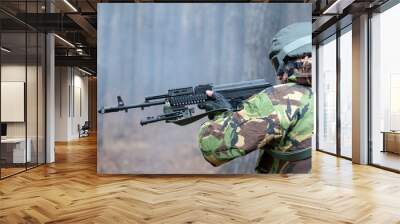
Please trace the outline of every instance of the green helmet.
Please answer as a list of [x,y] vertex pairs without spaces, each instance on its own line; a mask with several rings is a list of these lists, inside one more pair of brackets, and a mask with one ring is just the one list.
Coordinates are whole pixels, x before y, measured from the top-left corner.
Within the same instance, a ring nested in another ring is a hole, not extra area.
[[295,23],[288,26],[282,29],[273,37],[271,47],[269,53],[269,58],[276,72],[277,72],[284,67],[286,57],[297,57],[302,56],[306,54],[311,54],[312,50],[312,39],[311,35],[312,31],[312,26],[311,22],[304,22],[300,23]]

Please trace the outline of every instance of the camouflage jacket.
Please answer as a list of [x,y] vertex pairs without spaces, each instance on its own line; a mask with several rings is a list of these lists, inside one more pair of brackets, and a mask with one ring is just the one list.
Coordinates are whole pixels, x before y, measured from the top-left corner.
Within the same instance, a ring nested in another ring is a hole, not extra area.
[[201,151],[205,159],[214,166],[218,166],[234,159],[245,155],[257,149],[261,150],[257,165],[255,166],[257,172],[266,173],[307,173],[311,168],[311,158],[295,161],[285,161],[272,156],[267,150],[275,150],[281,152],[291,152],[307,148],[311,148],[311,140],[313,129],[313,98],[311,88],[304,85],[300,85],[289,80],[289,83],[270,87],[246,100],[243,105],[243,110],[236,112],[226,112],[215,117],[215,119],[205,122],[202,126],[199,133],[199,142]]

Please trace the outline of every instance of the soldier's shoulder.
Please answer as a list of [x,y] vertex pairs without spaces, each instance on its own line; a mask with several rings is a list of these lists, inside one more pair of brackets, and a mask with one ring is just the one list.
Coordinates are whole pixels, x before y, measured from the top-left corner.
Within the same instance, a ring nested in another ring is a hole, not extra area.
[[311,87],[306,86],[297,84],[295,83],[287,83],[285,84],[280,84],[272,86],[264,90],[265,93],[270,94],[279,93],[283,93],[287,92],[288,93],[295,92],[299,92],[305,94],[313,93],[312,92]]
[[287,100],[294,101],[300,104],[303,104],[299,102],[301,102],[306,103],[302,100],[306,99],[306,101],[308,101],[312,99],[312,93],[311,88],[301,85],[294,83],[285,83],[287,84],[283,84],[275,85],[264,90],[264,92],[268,97],[274,105],[285,105],[287,104]]

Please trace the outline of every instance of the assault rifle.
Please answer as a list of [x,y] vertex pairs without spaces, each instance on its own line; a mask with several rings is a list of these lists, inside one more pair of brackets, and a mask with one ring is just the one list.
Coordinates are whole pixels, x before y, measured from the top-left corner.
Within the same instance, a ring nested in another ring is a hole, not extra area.
[[221,109],[213,110],[198,114],[195,114],[195,108],[189,106],[197,105],[199,109],[204,110],[204,103],[216,99],[206,95],[206,90],[211,90],[220,94],[225,97],[232,106],[233,111],[239,111],[243,107],[242,102],[251,96],[263,90],[268,87],[272,86],[271,84],[262,79],[256,80],[213,86],[212,84],[200,85],[193,87],[180,88],[168,90],[167,94],[145,97],[145,102],[141,104],[126,106],[121,97],[122,96],[117,96],[118,105],[116,107],[102,108],[98,111],[101,114],[123,111],[127,112],[129,109],[138,108],[145,109],[143,108],[159,105],[163,105],[163,114],[154,117],[152,116],[147,117],[140,122],[141,125],[162,121],[170,122],[181,126],[189,124],[206,116],[211,116],[225,111],[228,109]]

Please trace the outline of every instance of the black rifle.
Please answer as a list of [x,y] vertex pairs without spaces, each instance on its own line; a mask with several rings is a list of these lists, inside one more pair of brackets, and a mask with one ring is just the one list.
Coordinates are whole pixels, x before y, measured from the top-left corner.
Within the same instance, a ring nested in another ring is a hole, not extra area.
[[193,87],[181,88],[168,90],[168,94],[145,97],[145,102],[141,104],[125,106],[124,102],[120,96],[117,96],[118,105],[116,107],[102,108],[98,111],[100,114],[123,111],[127,112],[128,109],[139,108],[143,109],[147,107],[158,105],[164,105],[163,110],[164,113],[155,117],[148,117],[139,123],[143,125],[160,121],[172,122],[178,125],[186,125],[207,116],[211,117],[216,114],[226,111],[228,109],[219,109],[205,112],[199,114],[195,114],[195,107],[190,108],[191,105],[198,105],[198,109],[204,109],[204,102],[215,100],[215,98],[206,95],[206,90],[211,90],[220,94],[225,97],[232,106],[233,111],[239,111],[243,107],[242,102],[251,96],[263,90],[268,87],[272,86],[271,84],[262,79],[257,80],[248,81],[214,86],[210,84],[200,85]]

